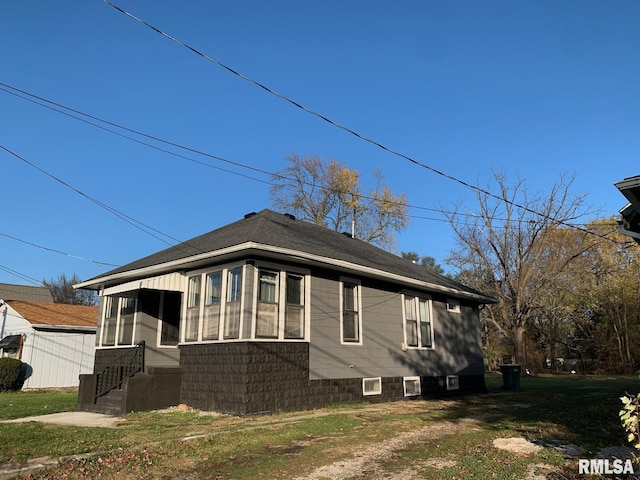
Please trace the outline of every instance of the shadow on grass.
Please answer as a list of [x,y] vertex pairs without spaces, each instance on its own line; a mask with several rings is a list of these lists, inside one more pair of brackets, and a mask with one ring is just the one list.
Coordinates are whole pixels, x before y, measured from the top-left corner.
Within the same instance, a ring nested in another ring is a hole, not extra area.
[[461,397],[443,412],[445,418],[451,420],[467,417],[477,417],[488,429],[516,431],[531,440],[553,439],[578,445],[593,453],[607,446],[626,445],[626,436],[617,415],[622,405],[620,399],[626,392],[633,393],[640,391],[640,382],[636,377],[604,376],[549,376],[521,378],[521,390],[514,392],[501,391],[502,379],[500,375],[489,374],[485,377],[489,394]]

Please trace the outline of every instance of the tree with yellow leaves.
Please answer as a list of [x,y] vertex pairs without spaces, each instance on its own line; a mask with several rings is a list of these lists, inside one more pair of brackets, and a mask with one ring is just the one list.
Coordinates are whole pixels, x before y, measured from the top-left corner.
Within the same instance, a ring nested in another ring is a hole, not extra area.
[[273,185],[270,193],[275,208],[295,215],[299,218],[341,232],[350,232],[357,238],[387,250],[393,250],[395,245],[395,234],[406,229],[408,222],[408,211],[405,192],[397,196],[383,183],[381,173],[375,172],[375,186],[369,193],[363,193],[359,172],[348,168],[337,160],[324,161],[316,155],[302,156],[292,152],[286,159],[288,165],[284,170],[273,175]]

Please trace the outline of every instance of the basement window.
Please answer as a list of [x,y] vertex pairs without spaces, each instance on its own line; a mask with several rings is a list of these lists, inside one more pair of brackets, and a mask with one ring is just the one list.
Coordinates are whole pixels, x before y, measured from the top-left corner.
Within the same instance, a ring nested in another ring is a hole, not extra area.
[[404,377],[403,381],[404,389],[404,396],[408,397],[411,396],[417,396],[421,395],[421,385],[419,376],[414,376],[412,377]]
[[368,395],[378,395],[382,393],[381,377],[374,378],[363,378],[363,395],[367,396]]
[[446,382],[447,390],[458,390],[459,388],[459,377],[456,375],[447,375],[446,378]]

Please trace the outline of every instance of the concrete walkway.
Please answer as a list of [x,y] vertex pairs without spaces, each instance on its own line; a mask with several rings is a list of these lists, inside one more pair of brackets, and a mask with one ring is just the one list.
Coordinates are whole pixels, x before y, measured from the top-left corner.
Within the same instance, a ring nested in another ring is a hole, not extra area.
[[0,423],[12,423],[35,422],[47,423],[65,425],[87,427],[93,427],[114,428],[121,418],[104,414],[91,412],[79,411],[71,411],[37,416],[33,416],[10,420],[5,420]]

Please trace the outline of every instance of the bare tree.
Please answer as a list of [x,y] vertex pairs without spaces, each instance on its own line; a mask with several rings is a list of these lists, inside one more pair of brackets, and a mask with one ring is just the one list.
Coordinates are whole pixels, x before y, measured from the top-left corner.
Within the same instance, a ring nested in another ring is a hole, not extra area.
[[97,297],[95,292],[87,290],[74,289],[73,285],[78,283],[82,280],[74,273],[69,279],[63,272],[55,279],[43,279],[42,284],[50,290],[55,303],[63,303],[68,304],[92,306],[97,304]]
[[388,250],[393,250],[395,243],[395,234],[406,229],[408,222],[408,212],[405,194],[396,195],[384,184],[381,173],[375,172],[375,186],[371,192],[364,195],[359,173],[343,165],[338,160],[322,161],[317,155],[301,156],[293,152],[286,159],[289,164],[283,171],[274,174],[271,192],[272,201],[275,208],[294,214],[299,218],[341,232],[353,232],[357,238]]
[[523,180],[519,178],[511,187],[504,174],[493,172],[493,179],[498,193],[491,193],[493,185],[477,190],[477,213],[470,215],[459,206],[447,216],[457,238],[457,245],[445,262],[456,267],[462,272],[466,283],[498,298],[500,302],[483,309],[483,321],[487,322],[511,343],[513,360],[523,365],[526,361],[525,334],[539,312],[551,278],[565,270],[577,252],[565,252],[562,261],[547,263],[547,234],[560,225],[564,225],[583,217],[588,213],[584,208],[585,195],[572,195],[573,177],[563,177],[545,194],[530,194]]

